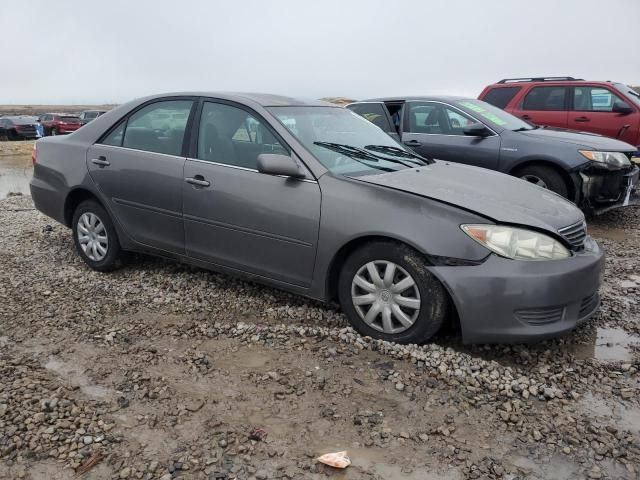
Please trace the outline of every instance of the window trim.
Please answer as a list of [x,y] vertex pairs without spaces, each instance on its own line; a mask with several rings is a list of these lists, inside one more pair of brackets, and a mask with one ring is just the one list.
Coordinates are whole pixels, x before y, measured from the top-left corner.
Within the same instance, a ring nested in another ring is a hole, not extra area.
[[[158,154],[173,157],[179,157],[186,158],[189,144],[188,140],[191,135],[190,128],[191,130],[194,113],[198,104],[199,97],[195,96],[181,95],[179,96],[171,96],[151,99],[141,104],[121,117],[94,142],[94,145],[98,145],[122,148],[127,150],[140,151],[146,152],[152,154]],[[153,152],[145,150],[133,149],[129,147],[124,147],[123,142],[126,134],[129,118],[142,109],[155,103],[165,102],[168,101],[192,101],[192,104],[185,128],[185,134],[183,140],[181,151],[179,156],[166,154],[159,152]],[[125,125],[120,146],[108,145],[103,144],[104,139],[110,135],[123,121]]]
[[598,113],[602,113],[617,114],[611,110],[607,111],[599,110],[579,110],[575,109],[575,89],[579,88],[600,89],[609,91],[612,95],[625,103],[629,106],[632,106],[628,100],[621,98],[621,96],[615,93],[612,89],[602,85],[595,85],[588,84],[584,85],[575,85],[571,86],[571,93],[570,100],[569,111],[575,112]]
[[[484,138],[487,138],[495,136],[499,136],[496,131],[484,122],[465,111],[455,106],[442,101],[432,100],[410,100],[405,103],[404,107],[407,116],[410,115],[411,103],[417,103],[421,104],[428,103],[435,103],[443,105],[457,111],[479,123],[483,125],[493,133],[491,134]],[[412,131],[402,132],[405,133],[420,135],[429,135],[453,137],[459,137],[474,138],[467,135],[434,133],[410,132]],[[405,118],[405,123],[410,126],[409,118]],[[406,108],[408,104],[409,108]]]
[[[518,110],[525,112],[565,112],[569,111],[572,104],[572,92],[573,86],[567,85],[532,85],[523,95]],[[563,104],[563,108],[559,110],[547,110],[549,109],[542,110],[530,109],[526,109],[524,104],[525,104],[527,97],[531,92],[538,88],[561,88],[565,90],[565,96]]]

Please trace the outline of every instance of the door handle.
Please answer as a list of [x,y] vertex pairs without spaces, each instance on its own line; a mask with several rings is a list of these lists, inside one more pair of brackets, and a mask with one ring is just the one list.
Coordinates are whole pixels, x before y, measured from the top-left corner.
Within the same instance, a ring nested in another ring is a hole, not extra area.
[[110,164],[110,162],[106,160],[106,157],[102,156],[97,157],[99,158],[95,158],[91,160],[92,163],[101,167],[109,166]]
[[416,140],[408,140],[410,141],[405,141],[404,144],[411,147],[417,146],[421,146],[421,142],[420,142]]
[[208,187],[210,186],[210,182],[204,179],[204,177],[200,175],[197,175],[193,177],[189,177],[185,178],[185,181],[190,184],[195,186],[204,187]]
[[531,120],[531,117],[529,115],[525,114],[521,116],[522,119],[527,120]]
[[590,120],[589,118],[585,116],[581,116],[574,119],[577,122],[589,122]]

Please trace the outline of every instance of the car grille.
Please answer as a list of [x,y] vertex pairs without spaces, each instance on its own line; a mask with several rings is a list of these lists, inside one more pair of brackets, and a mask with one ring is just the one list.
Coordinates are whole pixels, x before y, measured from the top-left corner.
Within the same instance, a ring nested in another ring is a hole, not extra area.
[[599,303],[599,296],[598,292],[593,293],[593,294],[582,299],[579,312],[579,318],[583,318],[591,313],[598,307]]
[[586,223],[583,221],[559,229],[558,232],[571,246],[574,250],[578,250],[582,249],[584,245],[584,241],[586,237]]
[[21,125],[16,128],[16,129],[20,134],[25,135],[34,135],[36,134],[36,130],[35,126],[31,125]]
[[544,307],[540,308],[517,310],[515,313],[520,320],[531,325],[543,325],[556,322],[562,320],[564,313],[564,307]]

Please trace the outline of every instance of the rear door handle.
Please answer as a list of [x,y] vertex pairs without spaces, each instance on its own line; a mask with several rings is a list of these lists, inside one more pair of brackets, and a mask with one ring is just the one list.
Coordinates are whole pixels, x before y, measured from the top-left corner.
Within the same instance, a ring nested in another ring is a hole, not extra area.
[[577,122],[589,122],[590,120],[589,118],[585,116],[581,116],[574,119]]
[[204,187],[208,187],[210,186],[210,182],[204,179],[204,177],[200,175],[196,175],[195,177],[189,177],[185,178],[185,181],[190,184],[195,186]]
[[421,142],[420,142],[416,140],[408,140],[410,141],[405,141],[404,144],[411,147],[417,146],[421,146]]
[[91,160],[92,163],[101,167],[109,166],[110,164],[110,162],[106,160],[106,157],[102,156],[97,157],[99,158],[95,158]]

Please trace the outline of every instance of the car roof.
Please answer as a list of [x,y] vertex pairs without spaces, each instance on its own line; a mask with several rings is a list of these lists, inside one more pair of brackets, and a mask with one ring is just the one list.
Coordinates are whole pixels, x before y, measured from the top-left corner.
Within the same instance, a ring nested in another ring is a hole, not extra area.
[[429,101],[452,102],[463,100],[476,100],[470,97],[447,95],[429,95],[425,96],[406,96],[388,97],[376,98],[361,100],[353,103],[380,102],[394,102],[417,101]]
[[567,78],[559,77],[542,77],[538,78],[526,78],[520,79],[516,78],[512,79],[503,79],[488,86],[497,88],[517,86],[540,85],[551,85],[555,86],[560,85],[590,84],[603,85],[608,84],[606,85],[624,84],[620,82],[608,80],[588,80],[577,78],[565,77]]
[[227,92],[176,92],[153,95],[140,100],[148,101],[158,98],[178,96],[187,96],[210,97],[243,103],[250,102],[264,107],[277,106],[327,106],[340,107],[331,103],[319,100],[299,98],[270,94],[262,93]]

